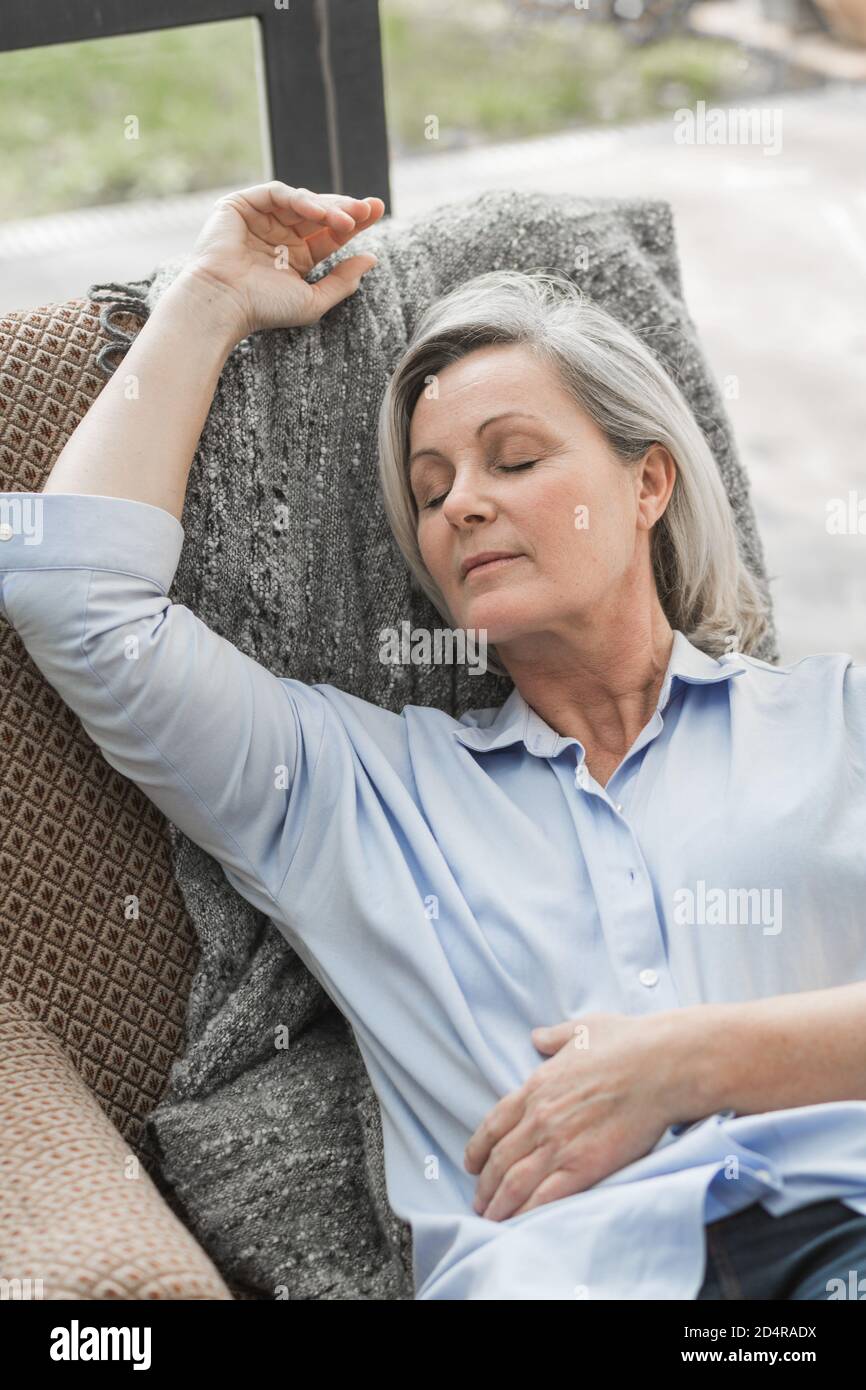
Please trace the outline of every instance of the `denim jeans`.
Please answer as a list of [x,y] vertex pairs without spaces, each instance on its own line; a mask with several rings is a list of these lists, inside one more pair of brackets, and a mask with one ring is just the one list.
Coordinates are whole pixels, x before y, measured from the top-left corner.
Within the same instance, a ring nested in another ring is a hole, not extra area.
[[758,1202],[706,1226],[707,1261],[704,1282],[695,1298],[700,1300],[828,1300],[838,1285],[827,1287],[829,1279],[843,1280],[841,1297],[866,1299],[866,1218],[835,1199],[807,1205],[784,1216],[772,1216]]

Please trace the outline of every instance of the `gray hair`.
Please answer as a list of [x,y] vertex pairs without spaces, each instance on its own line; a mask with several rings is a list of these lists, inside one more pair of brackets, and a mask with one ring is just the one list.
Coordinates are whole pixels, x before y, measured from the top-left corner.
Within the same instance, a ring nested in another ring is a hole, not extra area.
[[[655,442],[667,447],[676,463],[676,479],[667,507],[651,531],[651,558],[659,601],[672,629],[679,629],[696,646],[715,658],[732,649],[748,653],[758,648],[769,627],[770,610],[739,551],[733,514],[714,456],[682,392],[645,343],[611,314],[591,302],[565,272],[496,270],[477,276],[436,300],[426,309],[388,383],[378,416],[379,468],[386,513],[399,548],[417,582],[449,624],[456,626],[443,596],[423,563],[417,540],[418,509],[408,481],[409,423],[421,391],[448,365],[482,347],[499,344],[522,344],[557,372],[566,390],[600,429],[623,466],[634,466]],[[490,669],[506,675],[497,661],[487,658]]]

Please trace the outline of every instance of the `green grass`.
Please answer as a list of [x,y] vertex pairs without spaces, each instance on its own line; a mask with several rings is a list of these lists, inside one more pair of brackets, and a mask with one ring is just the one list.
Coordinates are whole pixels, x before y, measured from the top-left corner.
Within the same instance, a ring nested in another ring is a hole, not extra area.
[[[0,219],[20,218],[64,209],[207,189],[222,184],[245,184],[259,180],[261,168],[258,103],[254,74],[253,21],[246,20],[0,54],[0,124],[4,133],[3,179],[0,183]],[[138,117],[139,139],[127,139],[128,116]]]
[[629,43],[620,25],[587,23],[573,13],[518,18],[504,2],[498,7],[507,19],[495,33],[473,23],[473,10],[456,0],[391,0],[384,7],[383,44],[390,137],[396,153],[418,153],[437,144],[425,135],[424,120],[431,114],[439,117],[439,147],[480,139],[499,140],[542,134],[568,127],[609,125],[659,116],[694,102],[736,100],[745,92],[763,88],[767,75],[759,61],[749,62],[734,43],[683,34],[640,48]]
[[[264,178],[254,57],[254,20],[235,21],[0,55],[0,120],[4,134],[4,176],[0,184],[0,219],[22,218],[65,209],[251,183]],[[754,65],[746,72],[740,49],[726,42],[683,36],[638,49],[628,44],[618,26],[583,24],[573,15],[518,18],[506,0],[476,7],[454,0],[381,0],[381,14],[388,122],[392,154],[430,153],[445,146],[528,137],[568,127],[607,125],[659,115],[698,100],[734,100],[756,80]],[[425,121],[432,115],[439,120],[439,141],[425,138]],[[126,139],[130,115],[139,121],[139,139]]]

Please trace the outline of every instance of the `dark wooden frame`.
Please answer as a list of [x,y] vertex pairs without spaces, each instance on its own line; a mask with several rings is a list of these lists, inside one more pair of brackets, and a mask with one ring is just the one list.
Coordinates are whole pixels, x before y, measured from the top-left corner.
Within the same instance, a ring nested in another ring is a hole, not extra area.
[[296,186],[382,198],[391,212],[387,139],[378,0],[284,0],[285,8],[275,8],[279,0],[1,0],[0,5],[0,52],[82,41],[239,18],[256,18],[261,32],[272,176]]

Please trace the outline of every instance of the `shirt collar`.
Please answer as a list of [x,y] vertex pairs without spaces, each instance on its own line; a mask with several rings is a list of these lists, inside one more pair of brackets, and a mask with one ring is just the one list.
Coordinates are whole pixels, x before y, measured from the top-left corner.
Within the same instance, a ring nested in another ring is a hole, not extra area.
[[[469,711],[455,724],[453,732],[458,741],[475,751],[490,752],[523,741],[528,751],[540,757],[552,757],[567,744],[576,740],[563,737],[550,727],[527,702],[515,686],[503,704],[491,710]],[[680,630],[674,630],[672,651],[656,707],[658,714],[666,707],[672,696],[676,680],[691,684],[707,684],[721,681],[742,674],[748,667],[739,653],[726,654],[717,660],[693,645]]]

